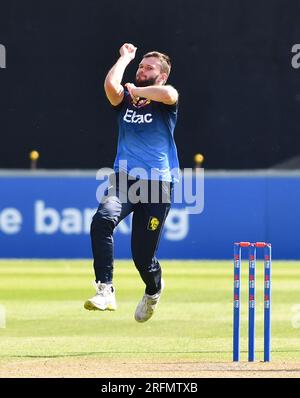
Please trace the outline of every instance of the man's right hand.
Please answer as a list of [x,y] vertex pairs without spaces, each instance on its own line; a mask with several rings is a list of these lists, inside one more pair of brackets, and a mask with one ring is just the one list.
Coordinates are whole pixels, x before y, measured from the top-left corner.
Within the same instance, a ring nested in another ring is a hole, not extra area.
[[131,61],[135,58],[137,47],[136,48],[133,44],[127,43],[125,43],[120,49],[120,55],[123,57],[128,57],[130,60]]
[[119,105],[122,101],[124,97],[124,88],[121,83],[122,83],[123,75],[125,70],[128,65],[135,57],[136,52],[137,48],[133,44],[125,43],[120,49],[120,53],[121,57],[118,59],[116,63],[107,74],[104,84],[106,95],[108,99],[113,106]]

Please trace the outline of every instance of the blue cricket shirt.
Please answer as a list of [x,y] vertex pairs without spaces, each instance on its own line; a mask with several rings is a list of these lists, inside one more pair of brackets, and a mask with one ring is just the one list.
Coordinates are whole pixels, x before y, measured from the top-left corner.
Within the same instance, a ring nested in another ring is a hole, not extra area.
[[137,176],[135,169],[145,169],[144,174],[139,178],[177,182],[179,178],[179,163],[177,154],[177,150],[174,139],[174,131],[177,119],[178,104],[168,105],[158,102],[145,99],[141,99],[134,105],[129,93],[125,88],[123,101],[115,108],[118,113],[118,122],[119,132],[117,152],[114,164],[114,171],[124,171],[130,175]]

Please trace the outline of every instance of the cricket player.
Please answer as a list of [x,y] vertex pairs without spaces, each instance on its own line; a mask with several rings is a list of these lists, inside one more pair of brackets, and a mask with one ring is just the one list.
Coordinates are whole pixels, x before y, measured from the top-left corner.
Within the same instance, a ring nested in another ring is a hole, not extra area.
[[[118,121],[119,133],[117,153],[114,165],[115,174],[111,180],[105,196],[102,200],[91,224],[91,238],[94,261],[96,295],[85,302],[84,307],[88,310],[116,310],[115,289],[113,285],[113,232],[118,223],[133,212],[132,225],[131,248],[134,263],[145,285],[145,292],[135,311],[135,321],[144,322],[151,318],[160,298],[164,286],[161,267],[156,255],[160,238],[171,204],[173,186],[178,180],[179,167],[176,146],[174,140],[174,130],[177,118],[178,100],[178,92],[174,87],[166,84],[171,70],[170,58],[165,54],[155,51],[145,54],[139,64],[136,74],[135,83],[121,84],[126,67],[135,59],[137,49],[133,44],[125,43],[120,49],[120,57],[107,75],[104,84],[105,92],[108,100],[115,110]],[[138,200],[131,194],[138,183]],[[157,200],[157,190],[160,198]],[[136,170],[143,171],[137,174]]]

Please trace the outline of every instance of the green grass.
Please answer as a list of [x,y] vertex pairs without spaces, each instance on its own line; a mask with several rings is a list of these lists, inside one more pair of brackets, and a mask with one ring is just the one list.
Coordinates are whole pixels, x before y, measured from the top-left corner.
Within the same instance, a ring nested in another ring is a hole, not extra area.
[[[232,320],[233,264],[228,261],[162,261],[166,287],[157,311],[152,319],[144,324],[137,324],[133,317],[136,305],[143,293],[144,287],[134,266],[130,261],[116,261],[114,281],[117,295],[118,310],[114,312],[90,312],[83,309],[83,302],[95,293],[91,284],[93,277],[92,263],[86,260],[76,261],[0,260],[0,305],[6,310],[6,328],[0,328],[0,360],[11,358],[48,358],[80,356],[114,358],[147,358],[180,360],[184,359],[208,361],[232,361]],[[300,303],[299,289],[300,283],[300,262],[279,262],[273,261],[272,298],[272,360],[300,360],[300,354],[300,316],[300,304],[297,315],[295,306]],[[263,359],[263,291],[262,266],[258,263],[257,285],[257,359]],[[247,338],[247,267],[245,261],[243,274],[242,339],[242,359],[246,360]]]

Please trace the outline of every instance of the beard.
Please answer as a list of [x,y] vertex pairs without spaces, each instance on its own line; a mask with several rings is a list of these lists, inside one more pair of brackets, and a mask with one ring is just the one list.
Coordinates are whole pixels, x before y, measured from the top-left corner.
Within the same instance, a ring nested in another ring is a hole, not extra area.
[[138,81],[136,77],[135,82],[135,86],[138,87],[143,87],[152,86],[156,84],[157,78],[157,77],[153,78]]

